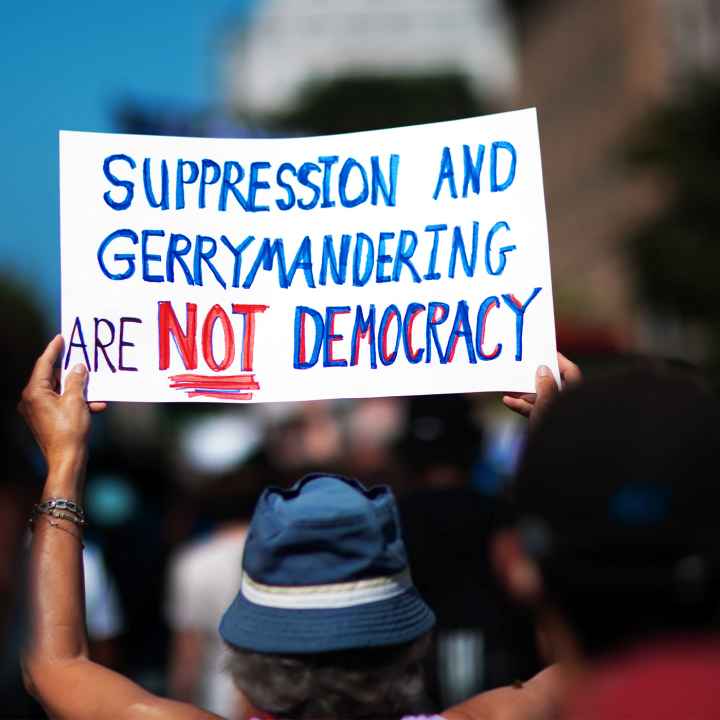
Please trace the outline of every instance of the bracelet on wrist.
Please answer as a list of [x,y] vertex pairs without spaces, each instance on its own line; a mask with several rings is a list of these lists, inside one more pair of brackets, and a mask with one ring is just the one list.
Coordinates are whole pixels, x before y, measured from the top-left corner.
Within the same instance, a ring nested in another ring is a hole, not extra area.
[[86,526],[86,518],[84,509],[79,504],[72,500],[65,498],[53,497],[34,506],[32,515],[30,519],[30,524],[38,515],[47,515],[58,519],[67,520],[81,527]]

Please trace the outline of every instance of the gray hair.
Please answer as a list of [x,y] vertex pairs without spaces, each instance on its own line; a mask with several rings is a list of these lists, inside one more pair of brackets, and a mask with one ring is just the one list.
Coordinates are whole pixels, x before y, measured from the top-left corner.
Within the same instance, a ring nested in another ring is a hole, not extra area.
[[359,719],[388,720],[427,711],[424,689],[422,661],[429,647],[430,632],[411,642],[398,645],[309,654],[291,654],[258,653],[228,645],[230,656],[226,666],[235,684],[256,708],[278,719],[287,718],[294,720],[355,720]]

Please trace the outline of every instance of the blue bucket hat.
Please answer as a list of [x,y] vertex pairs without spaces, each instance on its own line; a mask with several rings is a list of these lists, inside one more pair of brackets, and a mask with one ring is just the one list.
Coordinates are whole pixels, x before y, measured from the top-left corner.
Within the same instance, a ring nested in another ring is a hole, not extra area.
[[399,644],[414,640],[432,628],[436,618],[412,584],[394,496],[389,487],[381,486],[367,490],[360,482],[337,475],[309,474],[288,490],[273,488],[265,490],[258,501],[245,544],[241,588],[220,622],[220,634],[228,644],[247,650],[271,653],[311,653]]

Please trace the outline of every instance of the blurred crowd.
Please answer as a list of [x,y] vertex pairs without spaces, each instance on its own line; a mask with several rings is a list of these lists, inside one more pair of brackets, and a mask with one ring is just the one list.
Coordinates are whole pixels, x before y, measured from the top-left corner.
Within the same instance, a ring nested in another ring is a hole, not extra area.
[[[238,588],[243,543],[248,522],[258,496],[268,486],[287,487],[307,473],[326,469],[361,479],[366,485],[389,484],[398,498],[415,583],[438,616],[438,629],[426,670],[434,706],[447,707],[482,690],[531,675],[539,668],[530,621],[504,594],[491,569],[487,539],[508,520],[502,491],[514,468],[526,424],[502,407],[496,396],[431,396],[238,406],[117,405],[95,419],[85,500],[91,520],[85,557],[87,623],[94,657],[159,693],[194,702],[216,712],[232,717],[235,700],[231,681],[223,669],[225,657],[216,626]],[[18,660],[23,634],[23,587],[16,579],[22,574],[27,540],[26,520],[39,493],[44,471],[42,458],[22,429],[13,408],[45,333],[39,315],[25,297],[17,312],[26,322],[9,325],[3,431],[10,469],[0,486],[3,537],[0,576],[2,583],[2,696],[19,708],[32,706],[22,687]],[[21,294],[5,303],[21,304]]]
[[[67,545],[50,545],[49,532],[34,532],[31,603],[23,579],[27,566],[25,514],[37,494],[35,457],[9,417],[3,418],[11,469],[2,485],[3,536],[2,699],[9,717],[44,717],[21,688],[19,655],[27,636],[27,614],[36,622],[25,685],[49,708],[76,708],[52,717],[87,717],[81,696],[95,680],[108,690],[110,708],[134,707],[133,693],[165,718],[200,707],[232,720],[271,716],[314,718],[364,717],[362,680],[408,664],[423,674],[417,708],[455,718],[698,718],[717,717],[716,677],[720,667],[717,505],[718,405],[709,385],[697,368],[668,361],[638,358],[632,367],[583,381],[577,368],[560,357],[566,389],[559,394],[548,368],[537,370],[537,396],[503,397],[505,404],[530,417],[529,431],[498,429],[489,396],[448,395],[213,409],[179,418],[176,410],[154,419],[137,415],[132,434],[142,428],[148,440],[142,452],[130,453],[112,413],[97,428],[85,499],[94,527],[84,536]],[[378,628],[359,619],[378,599],[308,611],[264,594],[354,589],[365,581],[304,582],[308,573],[346,572],[359,557],[406,559],[395,528],[399,518],[414,584],[430,608],[409,644],[387,641],[401,616],[383,619],[385,644],[375,648],[368,637]],[[62,597],[72,555],[83,558],[89,657],[53,658],[51,637],[80,632]],[[45,375],[33,385],[47,384],[45,398],[25,392],[21,408],[40,445],[67,432],[47,408],[64,400],[50,391],[51,364],[44,353]],[[337,470],[394,489],[398,510],[363,516],[356,507],[395,500],[332,474]],[[297,689],[300,704],[283,695],[299,667],[319,684]],[[77,663],[91,673],[61,700],[55,695]],[[191,703],[175,707],[97,666],[118,668],[145,689]],[[63,395],[72,393],[87,416],[79,373],[72,373]],[[362,642],[341,653],[334,643],[353,629]],[[325,615],[325,625],[316,619],[296,638],[304,611]],[[256,582],[248,567],[259,568],[280,583]],[[284,650],[265,649],[268,636],[282,639]],[[63,557],[64,570],[53,576],[53,557]],[[419,656],[394,655],[392,648],[412,648]],[[352,608],[344,624],[330,612]],[[346,685],[322,684],[345,673]],[[545,662],[560,663],[540,673]]]

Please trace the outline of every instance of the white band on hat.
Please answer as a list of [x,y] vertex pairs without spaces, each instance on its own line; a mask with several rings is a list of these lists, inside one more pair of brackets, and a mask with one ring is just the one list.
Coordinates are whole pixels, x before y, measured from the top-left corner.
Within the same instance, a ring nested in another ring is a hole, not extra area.
[[252,579],[247,573],[243,572],[240,589],[244,597],[251,602],[262,606],[287,609],[322,609],[351,607],[384,600],[400,595],[413,586],[409,571],[405,571],[393,576],[360,580],[352,582],[307,586],[272,586],[259,583]]

